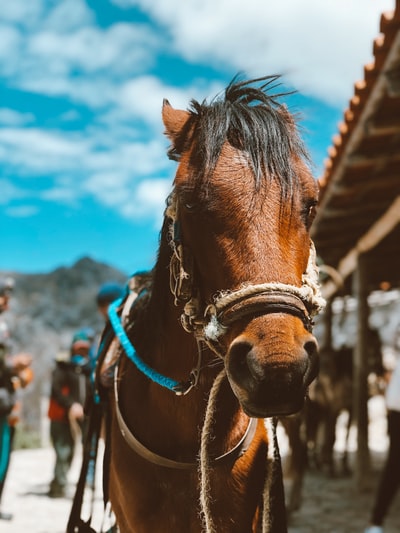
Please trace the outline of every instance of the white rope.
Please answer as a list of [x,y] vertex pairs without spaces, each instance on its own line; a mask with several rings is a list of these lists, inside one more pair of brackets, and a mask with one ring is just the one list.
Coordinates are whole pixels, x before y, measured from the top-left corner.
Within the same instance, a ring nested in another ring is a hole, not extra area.
[[[265,292],[284,292],[295,295],[308,305],[311,309],[310,316],[314,316],[324,308],[325,304],[320,292],[319,276],[314,245],[311,240],[307,269],[302,278],[302,286],[298,287],[293,285],[276,282],[252,285],[246,285],[235,291],[220,292],[215,299],[213,304],[207,308],[210,318],[209,322],[204,325],[205,339],[217,340],[219,336],[225,332],[226,328],[218,322],[217,313],[234,302],[253,295]],[[212,433],[212,427],[215,423],[216,403],[218,393],[222,382],[227,375],[224,368],[216,378],[211,389],[206,410],[204,423],[201,434],[200,458],[199,465],[200,489],[200,511],[205,533],[218,533],[212,517],[211,508],[212,501],[210,476],[211,468],[210,454],[208,452],[209,445],[213,438]],[[275,433],[276,429],[271,418],[266,418],[264,424],[268,439],[268,453],[266,459],[266,473],[263,491],[262,533],[272,533],[272,511],[270,505],[270,500],[274,471],[274,464],[278,453]],[[185,279],[190,278],[183,267],[182,249],[178,249],[175,240],[175,231],[174,224],[177,219],[177,204],[175,192],[172,192],[165,214],[172,220],[168,230],[174,259],[171,259],[171,267],[174,260],[178,263],[179,273],[175,271],[177,287],[173,293],[177,304],[176,291]],[[195,323],[199,316],[199,301],[193,296],[185,305],[182,321],[184,327],[191,323]]]
[[211,429],[214,422],[214,418],[216,407],[216,401],[220,386],[226,375],[225,369],[223,369],[216,378],[211,389],[206,410],[205,419],[201,435],[200,460],[199,468],[200,480],[200,504],[204,530],[207,533],[218,533],[212,520],[211,509],[211,503],[212,499],[211,495],[210,476],[210,460],[208,450],[208,446],[212,438],[212,433]]
[[279,282],[274,282],[252,285],[246,285],[235,291],[221,291],[213,304],[217,313],[227,306],[233,303],[237,300],[256,294],[263,292],[286,292],[296,296],[310,304],[312,308],[313,315],[318,313],[324,306],[325,302],[320,293],[320,287],[318,281],[318,271],[315,262],[315,249],[313,243],[310,247],[309,259],[307,269],[303,277],[303,285],[299,287],[290,284],[286,284]]
[[298,287],[294,285],[275,282],[251,285],[244,285],[240,289],[233,291],[222,291],[216,296],[213,304],[207,307],[207,311],[210,316],[210,320],[204,327],[204,333],[205,337],[213,341],[218,340],[218,337],[224,334],[226,328],[217,320],[217,314],[225,308],[239,300],[247,298],[253,295],[265,292],[275,292],[291,294],[298,297],[310,307],[310,316],[312,317],[319,313],[324,307],[326,303],[324,299],[321,295],[318,277],[318,268],[316,264],[315,246],[311,240],[308,263],[306,271],[302,277],[302,286]]
[[276,431],[273,422],[271,418],[264,419],[264,424],[268,438],[268,452],[266,460],[267,461],[266,470],[266,474],[263,493],[262,531],[262,533],[272,533],[272,517],[270,505],[270,495],[272,487],[274,466],[274,462],[276,455],[274,432]]
[[302,277],[302,289],[308,292],[307,300],[309,300],[312,305],[312,316],[314,316],[320,312],[325,306],[326,302],[321,293],[321,286],[319,280],[319,269],[317,263],[315,245],[311,239],[310,244],[309,258],[306,270]]
[[[211,508],[212,499],[210,477],[211,467],[208,447],[213,438],[212,431],[212,427],[215,423],[216,400],[222,382],[226,376],[226,372],[224,368],[216,378],[211,389],[207,405],[204,423],[201,434],[200,459],[199,466],[200,488],[200,506],[204,532],[207,533],[218,533],[212,517]],[[266,418],[264,424],[268,439],[268,452],[266,458],[266,473],[263,491],[262,526],[262,533],[272,533],[272,511],[270,507],[270,498],[273,480],[274,470],[274,465],[277,455],[275,433],[276,429],[272,418]]]

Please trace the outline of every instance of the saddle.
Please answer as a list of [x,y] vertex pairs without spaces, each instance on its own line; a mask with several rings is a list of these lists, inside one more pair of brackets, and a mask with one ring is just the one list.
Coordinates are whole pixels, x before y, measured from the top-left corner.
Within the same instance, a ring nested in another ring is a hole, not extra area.
[[[100,433],[104,423],[105,433],[105,447],[103,463],[103,493],[104,515],[109,502],[108,491],[110,447],[110,416],[108,400],[108,391],[113,384],[114,374],[115,369],[118,364],[121,354],[119,342],[109,321],[108,320],[102,334],[96,360],[96,367],[92,394],[88,395],[85,407],[85,413],[88,419],[88,429],[84,439],[81,469],[75,492],[67,526],[66,533],[117,533],[119,528],[116,523],[104,532],[103,528],[98,532],[92,527],[93,511],[93,505],[89,517],[86,521],[82,517],[82,509],[89,465],[92,460],[96,466]],[[131,277],[127,286],[127,293],[118,306],[118,311],[124,324],[132,320],[132,316],[140,312],[144,302],[136,306],[133,314],[133,305],[136,301],[138,296],[145,291],[150,295],[152,280],[152,272],[140,272]],[[92,487],[93,493],[95,489],[94,483]]]

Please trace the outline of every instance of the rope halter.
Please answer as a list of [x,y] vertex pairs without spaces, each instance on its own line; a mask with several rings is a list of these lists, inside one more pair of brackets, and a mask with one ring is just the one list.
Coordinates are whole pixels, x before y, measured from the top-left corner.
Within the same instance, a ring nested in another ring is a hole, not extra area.
[[234,291],[222,291],[214,296],[212,303],[202,308],[199,297],[194,288],[193,279],[193,265],[190,253],[184,249],[180,236],[178,217],[178,205],[174,190],[169,197],[165,215],[170,218],[169,234],[172,251],[170,266],[170,286],[177,306],[180,301],[185,303],[181,319],[184,329],[195,334],[197,338],[204,340],[213,351],[223,357],[223,351],[219,343],[221,338],[232,323],[249,315],[253,316],[274,313],[286,313],[300,318],[308,331],[312,330],[314,316],[324,308],[325,300],[321,297],[314,243],[310,240],[310,249],[308,263],[306,270],[302,277],[302,286],[298,287],[294,285],[275,282],[251,285],[245,285]]

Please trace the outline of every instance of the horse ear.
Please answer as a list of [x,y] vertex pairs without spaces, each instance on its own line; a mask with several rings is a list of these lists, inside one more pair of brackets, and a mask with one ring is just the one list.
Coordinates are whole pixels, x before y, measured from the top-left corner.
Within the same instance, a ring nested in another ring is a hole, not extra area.
[[174,142],[176,138],[182,129],[188,119],[190,115],[187,111],[175,109],[171,106],[168,100],[164,99],[163,103],[162,112],[162,117],[165,128],[167,128],[165,132],[171,141]]

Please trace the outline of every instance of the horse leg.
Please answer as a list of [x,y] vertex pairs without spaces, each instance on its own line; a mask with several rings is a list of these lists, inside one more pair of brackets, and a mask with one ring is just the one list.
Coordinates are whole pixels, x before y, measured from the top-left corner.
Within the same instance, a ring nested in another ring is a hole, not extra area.
[[348,411],[348,417],[346,429],[346,432],[344,448],[342,460],[342,471],[345,476],[350,476],[352,472],[348,461],[348,447],[349,439],[352,423],[352,412],[350,408]]
[[334,452],[334,446],[336,438],[336,433],[337,413],[330,410],[328,410],[325,420],[324,429],[325,429],[324,434],[321,455],[322,466],[326,468],[329,476],[331,477],[335,477]]
[[323,417],[323,409],[316,401],[309,399],[305,405],[304,411],[305,431],[306,455],[306,465],[314,468],[318,470],[320,467],[318,453],[318,436]]
[[283,418],[281,422],[286,431],[288,437],[290,452],[290,460],[288,470],[289,475],[292,481],[286,507],[288,515],[293,512],[299,509],[301,505],[303,481],[307,463],[307,446],[304,438],[302,434],[304,416],[302,411],[299,415]]

